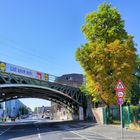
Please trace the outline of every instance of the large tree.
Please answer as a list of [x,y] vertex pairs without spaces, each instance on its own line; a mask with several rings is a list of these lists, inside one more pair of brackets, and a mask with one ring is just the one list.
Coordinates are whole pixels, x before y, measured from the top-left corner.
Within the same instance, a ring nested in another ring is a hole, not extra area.
[[130,95],[130,91],[132,84],[134,80],[134,76],[132,74],[135,68],[136,54],[136,50],[134,46],[133,37],[126,32],[124,28],[124,20],[122,20],[120,14],[116,8],[112,8],[111,5],[105,3],[99,6],[98,11],[95,11],[87,15],[85,19],[86,23],[82,27],[82,31],[88,41],[83,45],[77,49],[76,54],[76,60],[79,61],[85,72],[86,78],[86,88],[89,94],[93,97],[93,101],[98,101],[101,99],[108,105],[116,104],[116,95],[114,90],[118,80],[121,79],[125,85],[126,89],[125,94],[126,99],[129,99]]
[[136,64],[136,69],[133,75],[136,77],[136,80],[133,84],[131,91],[131,104],[136,105],[138,105],[140,100],[140,57],[138,56],[137,55]]

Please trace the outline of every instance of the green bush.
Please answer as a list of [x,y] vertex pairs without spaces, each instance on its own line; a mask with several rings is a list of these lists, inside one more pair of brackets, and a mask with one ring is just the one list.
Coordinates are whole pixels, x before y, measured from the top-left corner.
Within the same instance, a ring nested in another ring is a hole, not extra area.
[[139,107],[137,106],[130,106],[130,117],[131,123],[135,123],[134,124],[138,123],[139,109]]

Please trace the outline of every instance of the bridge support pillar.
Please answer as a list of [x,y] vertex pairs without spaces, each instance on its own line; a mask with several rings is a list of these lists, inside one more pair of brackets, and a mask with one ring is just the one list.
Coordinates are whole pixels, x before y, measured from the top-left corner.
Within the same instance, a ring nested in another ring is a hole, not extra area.
[[84,112],[83,107],[79,107],[79,120],[84,120]]

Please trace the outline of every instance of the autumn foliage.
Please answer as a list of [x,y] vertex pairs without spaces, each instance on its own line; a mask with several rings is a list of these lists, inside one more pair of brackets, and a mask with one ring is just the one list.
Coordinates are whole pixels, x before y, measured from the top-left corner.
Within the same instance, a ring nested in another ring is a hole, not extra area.
[[95,102],[100,100],[104,101],[108,105],[112,105],[117,103],[116,99],[117,100],[114,88],[115,88],[118,80],[121,79],[126,87],[125,95],[126,99],[129,99],[131,86],[134,80],[134,76],[132,75],[135,69],[136,65],[135,63],[136,59],[136,50],[134,46],[133,37],[127,34],[124,28],[124,22],[121,18],[120,14],[116,8],[112,8],[111,6],[105,3],[98,7],[98,12],[92,12],[86,16],[86,24],[82,26],[82,30],[86,38],[89,41],[76,50],[76,59],[80,64],[85,71],[86,81],[86,89],[93,98],[94,103]]

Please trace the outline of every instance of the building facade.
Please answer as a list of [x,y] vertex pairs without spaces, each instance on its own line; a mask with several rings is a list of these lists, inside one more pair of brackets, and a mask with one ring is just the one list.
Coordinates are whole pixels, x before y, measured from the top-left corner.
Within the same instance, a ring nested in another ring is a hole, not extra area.
[[28,109],[20,100],[16,99],[15,100],[11,100],[1,103],[0,104],[0,120],[3,120],[5,118],[13,118],[14,117],[15,118],[25,114],[28,114]]
[[[66,74],[59,77],[56,77],[58,78],[54,81],[61,84],[70,86],[75,87],[80,87],[84,82],[84,76],[82,74],[78,74],[72,73],[74,74]],[[52,102],[51,103],[51,112],[54,119],[61,120],[69,120],[73,119],[71,112],[64,107],[56,103]]]
[[79,87],[83,84],[84,80],[84,76],[82,74],[78,74],[72,73],[74,74],[66,74],[56,78],[56,82],[58,82],[58,83],[66,85],[75,87]]

